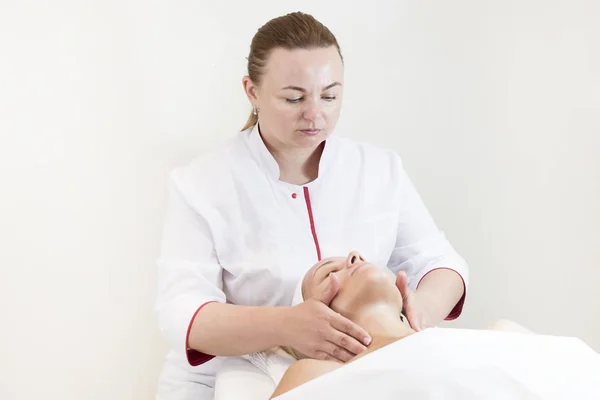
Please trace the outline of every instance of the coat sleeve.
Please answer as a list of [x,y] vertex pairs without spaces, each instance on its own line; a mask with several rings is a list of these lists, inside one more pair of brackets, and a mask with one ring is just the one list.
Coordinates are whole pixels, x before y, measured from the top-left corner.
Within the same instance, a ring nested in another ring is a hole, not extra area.
[[410,289],[416,290],[422,279],[429,273],[437,269],[451,269],[458,273],[463,280],[464,292],[462,297],[445,320],[451,320],[456,318],[461,314],[466,295],[468,284],[468,266],[464,259],[457,253],[445,236],[443,232],[439,230],[403,167],[400,158],[396,156],[394,171],[394,180],[399,192],[400,209],[396,243],[387,266],[395,273],[405,271],[407,275]]
[[205,219],[191,205],[186,184],[182,170],[174,170],[168,179],[166,215],[165,213],[158,265],[158,292],[155,308],[160,329],[172,348],[185,357],[192,366],[199,365],[215,357],[189,349],[188,340],[192,322],[203,306],[211,302],[226,302],[226,297],[222,289],[222,269],[217,260],[209,227]]

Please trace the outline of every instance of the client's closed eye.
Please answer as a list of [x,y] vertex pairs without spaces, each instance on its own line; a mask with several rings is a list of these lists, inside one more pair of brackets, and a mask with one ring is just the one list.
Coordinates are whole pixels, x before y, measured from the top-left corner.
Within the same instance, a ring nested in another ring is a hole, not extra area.
[[313,273],[314,276],[317,276],[317,274],[321,275],[324,267],[327,265],[332,263],[334,261],[329,260],[322,263],[316,267]]
[[339,270],[338,268],[332,268],[328,271],[327,271],[324,278],[327,278],[331,276],[331,275]]

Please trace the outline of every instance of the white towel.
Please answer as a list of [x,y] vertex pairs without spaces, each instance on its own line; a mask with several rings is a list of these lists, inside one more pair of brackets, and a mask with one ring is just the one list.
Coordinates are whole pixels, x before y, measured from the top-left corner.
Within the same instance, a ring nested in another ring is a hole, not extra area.
[[251,363],[268,376],[273,382],[275,386],[277,386],[288,368],[297,360],[292,356],[281,348],[277,347],[266,351],[254,353],[242,357],[252,362]]

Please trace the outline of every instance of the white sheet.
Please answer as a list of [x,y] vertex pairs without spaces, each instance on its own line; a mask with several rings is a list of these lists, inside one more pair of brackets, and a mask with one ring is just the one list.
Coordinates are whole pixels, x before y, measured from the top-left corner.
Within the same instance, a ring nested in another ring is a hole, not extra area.
[[426,330],[394,343],[280,396],[277,400],[326,399],[397,399],[401,398],[420,399],[589,399],[600,400],[600,356],[579,339],[503,332],[438,328]]

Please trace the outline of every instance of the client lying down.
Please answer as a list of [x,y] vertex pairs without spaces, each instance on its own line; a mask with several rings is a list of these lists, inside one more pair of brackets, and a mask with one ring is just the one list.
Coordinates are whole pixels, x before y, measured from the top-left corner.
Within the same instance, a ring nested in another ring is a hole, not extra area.
[[224,361],[231,362],[217,375],[215,400],[244,398],[260,400],[277,397],[283,400],[342,398],[348,400],[372,397],[377,392],[377,398],[456,398],[465,399],[493,398],[554,399],[600,399],[600,356],[579,339],[533,334],[513,322],[502,321],[485,330],[433,328],[415,332],[409,325],[402,313],[403,301],[401,288],[405,287],[406,278],[402,273],[395,277],[388,269],[369,264],[355,252],[346,257],[328,258],[313,266],[299,283],[294,305],[309,299],[329,299],[324,293],[334,287],[339,288],[329,304],[332,309],[365,328],[373,339],[367,350],[345,363],[308,359],[290,349],[277,348]]
[[[403,315],[403,299],[399,287],[406,287],[406,277],[402,272],[395,277],[388,269],[378,267],[365,261],[358,253],[352,252],[346,257],[329,258],[313,266],[306,274],[302,284],[303,299],[312,298],[317,292],[325,290],[333,284],[340,285],[337,294],[330,303],[331,308],[366,329],[372,337],[372,342],[366,351],[350,360],[347,364],[379,349],[415,333]],[[307,359],[297,354],[291,349],[284,349],[289,353],[300,359],[292,364],[285,372],[271,398],[280,395],[315,378],[339,368],[344,364],[334,361]],[[490,329],[528,332],[525,328],[508,321],[501,321]],[[271,356],[283,358],[283,355],[273,352]]]

